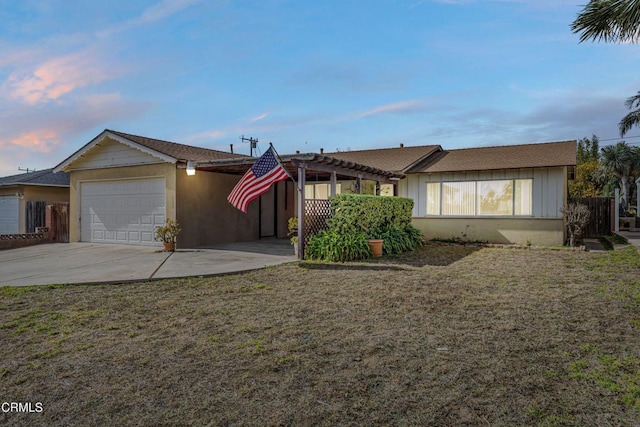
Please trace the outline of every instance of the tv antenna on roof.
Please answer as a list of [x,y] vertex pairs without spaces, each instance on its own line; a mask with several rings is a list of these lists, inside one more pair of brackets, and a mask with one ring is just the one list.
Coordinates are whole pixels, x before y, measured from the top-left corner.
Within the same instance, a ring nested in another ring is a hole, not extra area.
[[254,138],[256,139],[252,138],[254,137],[246,138],[244,136],[243,134],[240,139],[241,139],[242,142],[249,142],[250,146],[250,156],[253,157],[253,150],[257,148],[258,138]]
[[30,169],[28,168],[24,169],[20,167],[18,167],[19,172],[20,171],[24,171],[28,173],[34,172],[37,170],[35,169]]

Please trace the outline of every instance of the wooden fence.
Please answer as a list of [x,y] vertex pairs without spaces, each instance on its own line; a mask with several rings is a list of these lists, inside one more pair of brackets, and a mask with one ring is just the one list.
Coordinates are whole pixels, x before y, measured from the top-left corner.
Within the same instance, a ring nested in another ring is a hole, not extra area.
[[35,233],[37,227],[44,227],[46,224],[45,216],[46,218],[46,201],[28,201],[26,205],[26,233]]
[[612,209],[615,203],[613,198],[607,197],[594,197],[590,198],[569,198],[568,203],[582,204],[588,206],[591,212],[590,222],[585,231],[583,237],[599,237],[611,234],[613,229],[612,214],[616,213]]
[[69,243],[69,203],[55,203],[51,205],[51,219],[50,232],[52,233],[51,237],[53,241],[60,243]]

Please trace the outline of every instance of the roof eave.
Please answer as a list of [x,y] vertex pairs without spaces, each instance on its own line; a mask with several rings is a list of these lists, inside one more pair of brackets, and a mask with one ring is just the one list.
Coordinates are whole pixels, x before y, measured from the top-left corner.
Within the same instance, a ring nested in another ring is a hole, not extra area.
[[471,169],[439,170],[432,171],[428,170],[422,170],[406,172],[409,174],[432,173],[449,173],[472,172],[494,171],[503,170],[509,170],[532,169],[548,168],[569,167],[575,167],[577,164],[560,164],[558,165],[550,165],[528,166],[506,167],[496,167],[477,169]]

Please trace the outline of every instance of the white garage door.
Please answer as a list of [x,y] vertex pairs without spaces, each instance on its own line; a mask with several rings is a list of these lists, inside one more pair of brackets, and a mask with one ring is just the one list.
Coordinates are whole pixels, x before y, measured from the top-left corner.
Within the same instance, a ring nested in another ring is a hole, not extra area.
[[15,234],[19,233],[19,199],[15,196],[0,196],[0,234]]
[[80,200],[81,214],[80,222],[81,226],[81,241],[141,245],[151,245],[160,244],[153,241],[155,227],[164,224],[166,212],[165,205],[165,178],[160,178],[94,182],[82,183]]

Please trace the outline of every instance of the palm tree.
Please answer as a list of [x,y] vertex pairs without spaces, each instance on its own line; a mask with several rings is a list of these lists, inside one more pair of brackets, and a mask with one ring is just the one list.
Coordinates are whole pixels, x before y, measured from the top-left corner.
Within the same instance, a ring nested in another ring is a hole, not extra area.
[[631,97],[626,100],[625,105],[628,109],[636,108],[629,113],[620,121],[619,125],[620,135],[623,136],[634,126],[640,126],[640,91],[637,94]]
[[[580,33],[580,43],[588,40],[609,42],[634,43],[640,41],[640,0],[590,0],[570,27],[574,33]],[[640,92],[634,96],[628,98],[625,103],[628,109],[637,108],[625,116],[619,123],[620,135],[624,136],[633,126],[640,126]]]
[[571,28],[574,33],[581,33],[580,38],[580,43],[588,40],[610,42],[627,42],[634,43],[640,40],[640,0],[590,0],[583,10],[572,24]]
[[613,146],[609,146],[602,148],[602,163],[604,167],[618,179],[621,190],[621,196],[627,204],[630,202],[630,189],[633,184],[635,177],[639,175],[640,169],[640,152],[637,147],[631,147],[623,141]]

